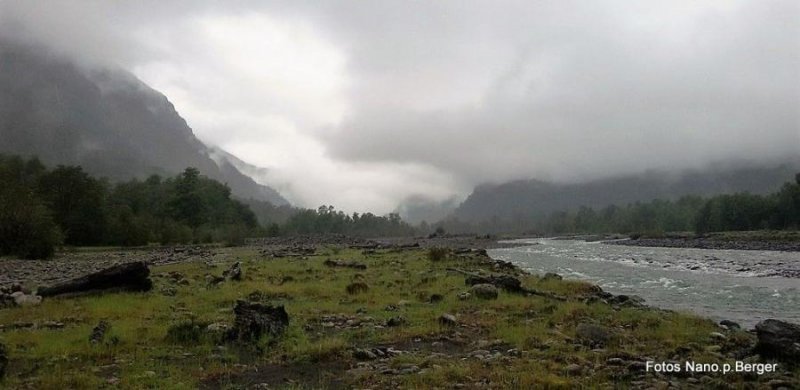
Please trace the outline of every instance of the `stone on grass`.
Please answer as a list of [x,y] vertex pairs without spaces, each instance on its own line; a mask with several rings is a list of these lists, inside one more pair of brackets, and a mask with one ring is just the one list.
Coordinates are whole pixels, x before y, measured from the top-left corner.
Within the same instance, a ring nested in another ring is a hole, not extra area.
[[104,339],[109,330],[110,330],[111,326],[107,321],[101,320],[92,330],[91,334],[89,339],[91,344],[97,344],[101,343]]
[[493,300],[498,298],[498,289],[494,285],[490,284],[477,284],[473,285],[470,291],[472,294],[481,299]]
[[455,316],[451,314],[446,313],[441,315],[438,319],[438,323],[443,326],[449,327],[453,327],[458,325],[458,322]]
[[228,340],[247,341],[251,341],[258,340],[261,336],[266,335],[273,337],[279,336],[287,329],[289,322],[289,317],[283,306],[275,306],[238,300],[234,308],[235,318],[233,326],[228,333]]

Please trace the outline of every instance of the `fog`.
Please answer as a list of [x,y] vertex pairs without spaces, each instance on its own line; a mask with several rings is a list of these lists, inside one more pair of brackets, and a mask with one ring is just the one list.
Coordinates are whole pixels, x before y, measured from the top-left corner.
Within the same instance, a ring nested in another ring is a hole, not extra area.
[[92,2],[0,2],[0,35],[43,45],[86,64],[124,67],[166,95],[203,141],[220,147],[249,163],[270,169],[261,179],[301,207],[331,204],[348,211],[390,212],[406,199],[447,202],[466,196],[476,184],[527,178],[572,181],[659,169],[698,168],[731,160],[775,161],[800,154],[800,3],[793,1],[724,1],[648,2],[600,1],[297,2]]

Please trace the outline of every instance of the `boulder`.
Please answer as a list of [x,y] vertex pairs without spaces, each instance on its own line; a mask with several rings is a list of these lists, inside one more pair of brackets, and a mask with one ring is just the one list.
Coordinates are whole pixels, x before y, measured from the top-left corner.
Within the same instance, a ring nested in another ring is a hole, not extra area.
[[27,295],[21,291],[17,291],[10,295],[14,301],[15,306],[33,306],[38,305],[42,302],[42,297],[37,295]]
[[492,300],[498,298],[498,289],[492,284],[477,284],[472,286],[471,290],[470,290],[472,294],[479,298],[483,299]]
[[117,265],[103,270],[48,287],[42,287],[37,290],[39,296],[48,297],[70,293],[81,293],[113,289],[113,290],[136,291],[149,291],[152,287],[152,282],[149,277],[150,271],[146,263],[141,261]]
[[758,323],[755,327],[758,340],[755,348],[757,353],[764,357],[775,358],[791,362],[796,362],[800,361],[800,325],[790,323],[783,321],[772,319],[768,319]]
[[257,340],[263,335],[268,335],[274,337],[280,336],[287,329],[289,322],[289,317],[283,306],[275,306],[258,303],[248,302],[241,300],[237,300],[234,308],[235,318],[233,326],[228,333],[228,340],[247,341],[252,341]]

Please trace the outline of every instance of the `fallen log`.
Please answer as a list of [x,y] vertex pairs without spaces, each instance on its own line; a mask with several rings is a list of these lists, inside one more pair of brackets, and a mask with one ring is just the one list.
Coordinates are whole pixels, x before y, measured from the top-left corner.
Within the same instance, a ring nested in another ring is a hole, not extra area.
[[37,295],[44,297],[50,297],[63,294],[74,293],[82,293],[110,289],[126,291],[149,291],[152,287],[152,282],[149,278],[150,270],[145,262],[131,262],[110,267],[100,271],[47,287],[40,287],[37,291]]
[[503,289],[509,292],[523,294],[540,296],[565,302],[566,298],[555,294],[549,293],[523,287],[521,282],[518,278],[508,275],[494,275],[484,276],[474,273],[455,268],[448,268],[445,270],[460,273],[468,277],[465,280],[466,285],[471,286],[479,284],[490,284]]

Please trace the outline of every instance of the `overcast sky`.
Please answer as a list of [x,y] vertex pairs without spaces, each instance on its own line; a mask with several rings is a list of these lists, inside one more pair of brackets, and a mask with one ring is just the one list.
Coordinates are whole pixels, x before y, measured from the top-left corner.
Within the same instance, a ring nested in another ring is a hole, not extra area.
[[313,207],[325,203],[350,211],[389,212],[410,195],[424,195],[438,200],[467,195],[475,184],[525,178],[576,180],[655,168],[690,168],[731,159],[769,160],[800,153],[800,2],[794,1],[351,1],[222,2],[178,1],[0,1],[0,34],[13,34],[45,44],[78,58],[123,66],[169,98],[203,142],[219,146],[250,163],[271,169],[266,180],[297,205]]

